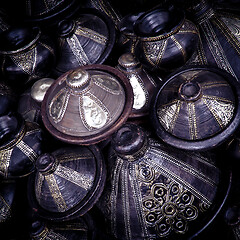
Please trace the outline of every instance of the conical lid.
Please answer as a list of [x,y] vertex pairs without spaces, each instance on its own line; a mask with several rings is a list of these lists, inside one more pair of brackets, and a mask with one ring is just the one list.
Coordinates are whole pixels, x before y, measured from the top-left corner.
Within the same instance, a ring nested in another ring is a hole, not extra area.
[[202,66],[200,67],[190,67],[173,74],[159,90],[153,105],[152,112],[153,123],[159,137],[166,142],[171,145],[182,149],[195,150],[209,149],[217,146],[230,137],[239,125],[239,88],[237,80],[233,78],[230,74],[220,69],[212,68]]
[[51,153],[42,154],[37,160],[36,165],[37,170],[35,174],[29,182],[30,186],[30,201],[33,207],[41,217],[51,220],[70,220],[84,214],[91,209],[101,194],[105,183],[105,167],[103,158],[101,152],[96,146],[93,145],[89,147],[79,146],[64,147]]
[[60,77],[48,90],[44,98],[42,105],[42,113],[43,121],[47,129],[56,137],[63,141],[78,144],[93,144],[105,139],[123,124],[127,120],[132,108],[133,98],[133,94],[130,83],[124,74],[112,67],[101,65],[88,65],[70,71]]

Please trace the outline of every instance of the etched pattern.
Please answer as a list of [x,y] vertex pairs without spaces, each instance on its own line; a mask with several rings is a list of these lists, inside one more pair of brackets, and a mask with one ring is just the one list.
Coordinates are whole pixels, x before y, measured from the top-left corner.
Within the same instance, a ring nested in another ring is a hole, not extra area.
[[64,87],[53,99],[50,104],[49,109],[49,113],[55,123],[57,123],[61,121],[64,115],[65,114],[69,99],[70,95],[70,94]]
[[0,194],[0,223],[3,222],[4,222],[10,218],[11,216],[11,209],[10,207],[2,196]]
[[226,55],[225,55],[222,47],[213,29],[210,22],[208,20],[201,24],[203,34],[207,41],[207,43],[213,57],[219,68],[223,69],[227,71],[237,78],[228,60],[227,59]]
[[57,207],[59,212],[63,212],[67,210],[67,206],[65,200],[64,200],[62,195],[58,186],[55,178],[54,175],[50,174],[45,176],[45,179],[48,185],[49,189],[51,193],[51,195]]
[[10,150],[1,150],[0,153],[0,173],[3,177],[7,178],[8,174],[8,170],[10,162],[10,160],[12,153],[13,149],[8,149]]
[[60,234],[53,231],[54,230],[50,230],[46,228],[37,235],[34,235],[33,238],[35,240],[67,240],[67,238],[66,238]]
[[90,39],[95,42],[105,46],[107,44],[107,40],[109,40],[103,35],[102,35],[99,33],[88,28],[82,27],[78,25],[78,26],[75,32],[77,36],[78,35],[79,35]]
[[81,66],[87,65],[91,63],[81,44],[78,39],[76,35],[74,33],[73,36],[71,38],[67,38],[66,40],[71,50],[79,64]]
[[11,58],[16,65],[24,72],[28,74],[28,75],[32,75],[34,72],[36,66],[37,56],[37,52],[36,48],[33,48],[26,52],[21,53],[11,56]]
[[89,175],[88,174],[84,175],[82,174],[84,173],[80,173],[69,168],[61,165],[60,166],[59,164],[54,173],[58,176],[59,176],[69,181],[86,190],[88,190],[92,187],[93,183],[93,179],[89,179]]
[[114,95],[119,95],[123,93],[123,91],[122,87],[113,77],[106,75],[93,75],[91,78],[91,79],[94,83],[96,85],[108,92]]
[[224,22],[231,32],[238,40],[240,43],[240,19],[232,18],[221,17],[220,19]]
[[203,101],[206,105],[210,111],[213,115],[216,120],[221,127],[222,128],[226,127],[230,122],[233,116],[235,107],[233,103],[226,102],[220,101],[219,100],[212,97],[204,96],[203,97]]
[[158,108],[157,113],[157,117],[158,115],[159,120],[165,129],[170,132],[174,129],[175,122],[179,113],[181,107],[181,103],[180,101],[176,101],[172,103],[171,103],[166,106],[162,106]]
[[21,151],[34,163],[38,156],[36,152],[29,146],[25,143],[25,142],[21,141],[15,146]]
[[109,122],[110,118],[110,114],[108,110],[101,101],[91,94],[89,93],[79,97],[79,108],[80,116],[83,122],[85,127],[90,131],[94,129],[98,129],[101,128]]
[[192,140],[194,140],[198,138],[197,135],[197,125],[196,121],[195,104],[193,103],[188,103],[188,111],[189,125],[190,135]]
[[145,55],[147,58],[148,62],[152,64],[152,65],[157,67],[161,62],[165,51],[167,46],[168,40],[169,39],[164,39],[160,41],[149,42],[145,42],[143,46],[143,48]]

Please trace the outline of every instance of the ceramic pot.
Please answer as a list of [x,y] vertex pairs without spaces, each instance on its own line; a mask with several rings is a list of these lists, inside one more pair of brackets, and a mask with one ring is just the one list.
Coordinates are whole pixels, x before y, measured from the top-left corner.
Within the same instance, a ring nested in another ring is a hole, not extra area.
[[207,66],[193,66],[177,71],[168,78],[163,86],[159,90],[153,102],[151,115],[154,128],[158,136],[167,143],[178,148],[189,150],[204,150],[216,148],[231,138],[239,126],[239,85],[235,78],[227,72],[221,69]]
[[109,18],[99,11],[94,9],[85,9],[83,13],[79,13],[74,19],[66,19],[59,22],[58,27],[58,54],[57,63],[55,69],[55,73],[57,77],[68,71],[81,66],[93,64],[101,64],[105,62],[111,52],[115,42],[115,30],[114,26],[112,22]]
[[152,97],[162,82],[162,79],[151,73],[143,68],[139,61],[135,58],[133,54],[127,53],[120,56],[118,60],[118,64],[116,68],[123,72],[127,77],[133,89],[134,99],[132,111],[129,117],[132,118],[139,118],[145,116],[149,114],[150,105]]
[[38,125],[30,122],[25,122],[20,114],[14,113],[10,113],[7,115],[1,116],[0,127],[0,154],[1,158],[0,177],[7,179],[23,177],[27,176],[35,170],[35,161],[42,152],[42,132]]
[[80,146],[70,146],[61,148],[49,153],[42,154],[37,160],[36,165],[37,171],[29,178],[29,199],[31,206],[37,215],[51,221],[66,221],[78,218],[78,217],[83,215],[91,209],[101,195],[105,182],[105,165],[101,151],[94,144],[88,147]]
[[40,28],[36,27],[25,27],[13,27],[4,32],[0,33],[0,44],[1,72],[8,85],[12,87],[15,91],[20,92],[28,86],[34,83],[34,81],[43,77],[47,77],[51,72],[55,63],[55,46],[52,40],[48,35],[42,34]]
[[137,36],[138,40],[134,49],[134,53],[141,63],[153,70],[172,71],[184,65],[190,58],[197,48],[198,40],[199,40],[198,31],[195,25],[190,21],[186,19],[183,12],[171,6],[169,7],[160,7],[143,14],[135,21],[134,27],[134,31]]
[[98,143],[109,138],[123,123],[127,121],[129,115],[132,109],[133,99],[133,94],[131,86],[126,76],[118,70],[112,67],[105,65],[88,65],[69,71],[58,78],[51,86],[47,92],[42,103],[42,117],[44,125],[51,134],[58,139],[65,142],[74,144],[87,145]]
[[231,179],[229,173],[224,178],[224,172],[216,165],[215,156],[206,152],[204,155],[194,152],[182,151],[168,146],[147,136],[146,132],[140,126],[131,124],[125,124],[114,134],[112,139],[108,157],[109,170],[107,177],[108,180],[106,186],[97,206],[99,207],[106,219],[108,228],[112,235],[117,239],[190,239],[201,232],[207,226],[211,223],[225,202],[229,192],[229,188],[231,184]]

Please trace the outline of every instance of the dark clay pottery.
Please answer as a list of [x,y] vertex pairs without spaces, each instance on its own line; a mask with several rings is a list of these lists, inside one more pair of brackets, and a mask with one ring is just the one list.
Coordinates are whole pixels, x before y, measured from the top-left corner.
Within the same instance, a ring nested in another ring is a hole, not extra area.
[[199,233],[212,222],[225,202],[229,192],[229,188],[231,184],[231,179],[229,173],[221,170],[216,164],[214,155],[206,152],[204,155],[199,153],[179,150],[168,146],[147,136],[147,134],[139,125],[125,124],[114,134],[112,138],[108,160],[109,167],[107,184],[97,206],[106,218],[108,229],[116,239],[189,239]]
[[145,116],[149,114],[149,110],[152,97],[155,93],[162,82],[162,79],[151,73],[143,68],[141,64],[132,53],[126,53],[122,55],[118,60],[118,64],[116,68],[123,72],[127,77],[133,89],[134,97],[133,108],[131,113],[129,117],[132,118],[139,118]]
[[105,165],[103,157],[98,147],[92,145],[88,147],[80,146],[71,146],[58,149],[51,153],[45,153],[38,158],[36,164],[37,171],[29,178],[29,197],[31,205],[37,215],[43,218],[54,221],[62,221],[71,220],[83,215],[91,209],[101,195],[105,182]]
[[133,94],[131,86],[126,76],[118,70],[112,67],[105,65],[95,64],[97,65],[88,65],[69,71],[61,76],[51,85],[46,94],[42,103],[42,116],[43,122],[46,128],[52,135],[60,140],[68,143],[86,145],[94,144],[105,140],[119,128],[127,119],[132,109],[133,99]]
[[17,112],[18,111],[26,121],[35,122],[39,124],[42,123],[41,116],[41,104],[45,95],[46,92],[51,85],[54,81],[54,79],[50,78],[44,78],[37,80],[32,86],[32,87],[19,96]]
[[222,11],[218,11],[211,7],[210,2],[203,0],[198,0],[190,9],[190,13],[192,16],[192,21],[194,21],[198,27],[200,36],[200,44],[198,48],[198,62],[201,64],[207,64],[213,66],[218,67],[227,71],[235,77],[239,82],[240,76],[240,67],[239,69],[240,53],[239,47],[240,41],[239,33],[240,23],[240,19],[238,15],[236,15]]
[[95,64],[102,64],[108,57],[111,52],[115,42],[115,29],[113,24],[111,20],[104,14],[98,10],[94,9],[84,9],[83,13],[78,13],[75,18],[62,20],[58,25],[58,54],[57,63],[55,69],[55,74],[58,78],[62,74],[68,71],[77,67],[86,65]]
[[1,155],[0,176],[3,178],[7,179],[23,177],[28,175],[35,170],[35,161],[42,152],[42,132],[38,125],[30,122],[25,122],[20,114],[14,113],[10,113],[0,117],[0,157]]
[[141,15],[135,22],[134,27],[134,31],[138,39],[134,51],[135,54],[141,63],[145,65],[152,70],[172,71],[184,65],[190,58],[196,49],[199,40],[198,31],[195,25],[190,21],[186,19],[183,12],[171,6],[169,7],[157,8]]
[[28,85],[32,84],[36,80],[43,77],[47,77],[52,70],[55,63],[55,46],[52,40],[48,35],[42,34],[40,28],[36,27],[13,27],[4,32],[0,33],[0,50],[1,68],[1,72],[7,84],[20,93]]
[[172,74],[158,92],[152,106],[152,122],[158,136],[165,142],[178,148],[189,150],[203,150],[216,148],[233,136],[234,132],[238,129],[240,112],[239,105],[240,98],[239,97],[240,90],[238,82],[227,72],[221,69],[206,66],[192,67],[187,67]]

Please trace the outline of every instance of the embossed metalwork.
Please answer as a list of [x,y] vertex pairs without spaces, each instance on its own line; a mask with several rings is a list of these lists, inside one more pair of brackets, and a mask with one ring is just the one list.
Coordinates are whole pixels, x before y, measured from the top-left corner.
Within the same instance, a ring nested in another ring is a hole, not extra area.
[[[147,139],[141,148],[131,154],[127,154],[128,150],[132,152],[131,146],[126,147],[126,155],[118,152],[117,148],[118,144],[116,137],[120,135],[115,134],[110,150],[109,158],[110,174],[104,193],[98,204],[99,209],[107,214],[105,216],[111,227],[110,231],[115,238],[120,239],[158,239],[167,237],[169,239],[176,239],[180,236],[184,236],[192,226],[197,226],[203,220],[205,215],[211,212],[219,186],[221,172],[211,160],[204,157],[199,153],[197,154],[170,148],[151,138],[147,137]],[[141,150],[140,156],[136,153]],[[135,141],[133,145],[137,144]]]
[[8,175],[8,170],[9,166],[12,153],[13,149],[8,149],[10,150],[1,151],[0,154],[0,172],[2,176],[7,177]]

